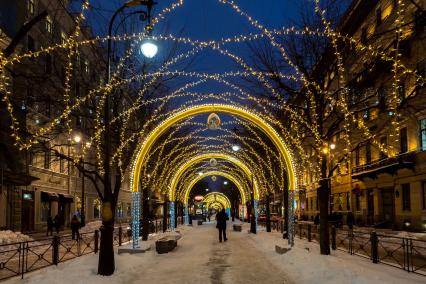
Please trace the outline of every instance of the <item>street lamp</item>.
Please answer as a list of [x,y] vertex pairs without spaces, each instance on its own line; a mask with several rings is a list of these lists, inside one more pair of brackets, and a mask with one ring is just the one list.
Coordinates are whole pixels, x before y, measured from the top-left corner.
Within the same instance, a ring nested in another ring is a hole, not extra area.
[[144,56],[148,58],[152,58],[156,55],[158,51],[158,47],[154,42],[150,41],[145,41],[141,46],[141,51]]
[[199,172],[198,175],[201,176],[203,175],[203,172]]
[[224,183],[222,184],[227,185],[228,183],[228,181],[224,181]]
[[81,136],[79,135],[75,135],[74,138],[73,138],[76,143],[80,143],[81,141]]
[[[80,215],[81,223],[81,227],[84,227],[85,225],[85,181],[84,170],[85,164],[84,160],[84,156],[83,154],[80,160],[80,161],[82,168],[82,182],[81,187],[82,185],[81,202],[81,208]],[[80,152],[82,149],[82,139],[81,135],[77,134],[73,137],[74,142],[78,144],[80,147]],[[91,145],[90,141],[86,142],[86,146],[88,147],[92,146]]]

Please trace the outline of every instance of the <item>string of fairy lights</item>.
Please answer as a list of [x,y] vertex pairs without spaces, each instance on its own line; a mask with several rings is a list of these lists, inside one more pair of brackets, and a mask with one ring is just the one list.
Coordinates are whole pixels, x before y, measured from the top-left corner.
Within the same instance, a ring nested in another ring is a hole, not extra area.
[[[351,146],[359,137],[355,133],[361,132],[362,136],[389,156],[398,154],[394,146],[381,143],[362,117],[358,117],[350,107],[348,81],[342,53],[339,43],[344,42],[354,47],[356,51],[367,53],[366,60],[378,57],[387,62],[391,62],[393,78],[389,109],[392,113],[390,135],[397,143],[402,118],[399,109],[401,102],[399,94],[400,77],[411,75],[417,85],[423,85],[426,79],[403,64],[398,46],[403,37],[405,25],[404,18],[407,12],[404,1],[397,0],[395,28],[396,45],[387,52],[371,44],[362,43],[358,38],[345,35],[333,29],[326,17],[327,11],[320,7],[320,0],[315,0],[315,11],[321,18],[325,30],[298,29],[294,27],[275,29],[267,28],[240,8],[234,1],[218,0],[219,3],[229,7],[259,32],[214,40],[204,41],[171,35],[151,35],[151,30],[175,10],[184,5],[184,0],[178,1],[163,9],[143,32],[85,39],[80,35],[90,0],[85,0],[76,19],[75,29],[66,41],[50,46],[44,46],[40,50],[16,53],[7,58],[0,51],[0,89],[11,119],[10,127],[17,147],[29,150],[49,136],[54,136],[56,128],[64,125],[69,137],[73,131],[72,113],[82,108],[89,99],[97,98],[94,120],[95,128],[92,135],[87,135],[88,142],[82,148],[82,152],[74,157],[75,164],[89,151],[94,150],[99,172],[103,173],[102,160],[102,135],[105,128],[103,121],[103,110],[106,98],[116,90],[135,82],[144,82],[144,86],[139,90],[137,98],[112,118],[111,125],[119,124],[123,130],[112,158],[124,177],[128,168],[122,163],[124,151],[130,149],[135,142],[143,141],[152,129],[167,117],[174,116],[189,106],[200,105],[211,100],[245,108],[249,105],[255,113],[274,127],[293,151],[293,157],[298,170],[302,172],[306,168],[313,173],[314,181],[320,178],[320,162],[323,151],[330,143],[321,137],[317,121],[318,117],[314,92],[320,93],[329,104],[329,110],[338,109],[343,116],[342,130],[344,145],[340,162],[342,165],[350,162]],[[259,134],[259,130],[244,120],[236,118],[232,123],[244,128],[251,135],[242,137],[225,128],[219,130],[224,133],[204,138],[205,125],[189,120],[179,123],[148,155],[143,168],[144,183],[158,191],[167,191],[156,184],[169,184],[175,170],[191,155],[211,150],[227,153],[237,157],[249,165],[261,185],[272,181],[278,187],[284,187],[286,170],[282,159]],[[24,138],[21,133],[24,127],[16,116],[13,102],[12,81],[5,69],[59,50],[66,52],[65,75],[63,94],[63,108],[59,115],[44,124],[38,125],[35,131]],[[291,59],[284,46],[279,43],[276,37],[288,35],[327,37],[331,42],[336,63],[337,80],[341,90],[338,96],[316,82],[308,80]],[[130,46],[115,66],[110,81],[88,91],[86,95],[72,99],[72,81],[75,68],[73,61],[78,49],[84,46],[104,43],[109,40],[131,42]],[[120,73],[126,67],[126,60],[134,55],[136,44],[148,38],[154,41],[161,41],[192,46],[190,50],[180,53],[163,63],[157,70],[124,78],[120,77]],[[309,109],[313,119],[308,122],[304,115],[282,100],[276,102],[250,94],[232,81],[241,77],[254,78],[277,99],[281,96],[268,79],[274,77],[299,83],[306,91],[306,98],[309,102]],[[254,41],[265,38],[278,51],[281,57],[293,70],[288,74],[259,71],[229,49],[228,45]],[[210,49],[234,61],[244,71],[231,71],[220,73],[208,73],[171,70],[179,62],[192,58],[206,49]],[[144,96],[157,81],[169,77],[195,79],[177,89],[154,98],[148,98]],[[229,88],[233,92],[215,93],[198,93],[191,90],[210,81],[217,82]],[[156,106],[139,131],[131,131],[131,127],[138,112],[148,106]],[[251,155],[244,152],[232,153],[228,149],[235,138]],[[306,132],[313,138],[316,156],[309,153],[305,144]],[[248,187],[247,177],[237,169],[221,165],[225,169],[243,180]],[[287,115],[288,122],[279,121],[273,112],[281,111]],[[170,104],[184,98],[185,102],[170,110]],[[261,147],[266,156],[260,156],[252,145]],[[195,128],[184,136],[179,136],[182,129]],[[197,166],[184,175],[195,177]],[[270,190],[262,186],[263,193]],[[209,144],[221,142],[221,146]],[[151,170],[149,164],[156,165]],[[278,165],[278,170],[271,166]],[[184,188],[185,183],[178,188]]]

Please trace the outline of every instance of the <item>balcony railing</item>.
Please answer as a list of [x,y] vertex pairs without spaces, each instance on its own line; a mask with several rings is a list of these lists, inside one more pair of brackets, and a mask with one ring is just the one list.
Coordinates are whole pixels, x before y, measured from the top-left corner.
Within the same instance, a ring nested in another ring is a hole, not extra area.
[[375,175],[379,173],[384,173],[395,174],[398,169],[404,168],[408,168],[413,169],[415,165],[415,156],[418,151],[413,151],[409,152],[403,153],[396,156],[386,158],[374,161],[370,163],[364,165],[356,166],[352,168],[352,177],[361,177],[364,175]]

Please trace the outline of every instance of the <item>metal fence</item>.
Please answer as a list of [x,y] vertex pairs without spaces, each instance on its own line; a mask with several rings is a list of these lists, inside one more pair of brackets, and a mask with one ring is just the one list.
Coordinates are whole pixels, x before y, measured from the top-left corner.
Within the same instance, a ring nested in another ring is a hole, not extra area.
[[[0,245],[0,281],[11,277],[18,276],[24,277],[24,274],[30,272],[53,265],[57,265],[62,262],[92,253],[98,253],[100,234],[97,230],[89,233],[81,233],[78,238],[73,239],[71,235],[67,235],[48,237],[42,239],[16,243]],[[128,232],[120,227],[114,230],[114,246],[120,246],[131,239]]]
[[[347,229],[338,229],[333,226],[330,227],[331,248],[347,252],[352,255],[360,256],[369,259],[374,263],[381,263],[403,269],[408,272],[412,272],[426,276],[426,241],[410,238],[401,237],[385,234],[378,233],[374,231],[370,232],[359,231]],[[295,227],[297,236],[301,239],[304,238],[310,241],[319,242],[319,226],[310,224],[297,224]]]

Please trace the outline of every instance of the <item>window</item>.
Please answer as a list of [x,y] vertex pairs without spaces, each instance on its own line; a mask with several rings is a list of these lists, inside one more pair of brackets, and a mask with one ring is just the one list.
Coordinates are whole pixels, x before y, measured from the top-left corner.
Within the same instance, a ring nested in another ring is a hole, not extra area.
[[361,210],[360,201],[361,195],[359,194],[355,194],[355,203],[356,211],[360,211]]
[[388,3],[387,6],[384,7],[381,12],[381,20],[382,22],[386,20],[392,13],[393,9],[393,5],[395,4],[391,3]]
[[[386,136],[382,136],[380,139],[380,143],[384,149],[385,147],[386,149],[387,143],[387,138]],[[380,159],[384,159],[388,157],[387,156],[385,152],[381,151],[380,152]]]
[[417,9],[414,14],[415,16],[415,20],[414,30],[418,33],[420,33],[424,31],[424,28],[426,24],[425,18],[425,14],[426,12],[420,9]]
[[92,209],[94,209],[93,213],[94,213],[93,217],[97,219],[101,218],[101,203],[99,199],[95,199],[93,203],[94,208]]
[[426,118],[419,121],[419,131],[420,149],[421,151],[425,151],[426,149]]
[[124,216],[123,206],[122,202],[118,202],[116,209],[116,217],[121,218],[125,217]]
[[[426,60],[423,60],[417,64],[416,71],[418,76],[422,78],[426,77]],[[420,91],[424,88],[426,84],[425,84],[422,86],[419,82],[416,86],[416,95],[420,95]]]
[[51,155],[50,150],[46,150],[44,153],[44,168],[46,169],[50,169],[51,157]]
[[127,213],[127,217],[131,217],[131,204],[129,203],[127,203],[127,211],[126,209]]
[[45,57],[45,70],[46,74],[51,74],[52,72],[52,55],[50,54],[46,54]]
[[28,11],[29,15],[34,15],[35,13],[35,0],[28,0]]
[[51,211],[50,204],[51,206],[50,201],[43,201],[43,199],[40,203],[40,220],[46,222],[48,217],[49,217]]
[[406,153],[408,150],[408,143],[407,128],[405,127],[400,129],[400,153]]
[[423,181],[422,184],[422,209],[425,210],[426,210],[426,181]]
[[318,196],[314,199],[316,199],[316,209],[318,212],[319,208],[319,201]]
[[75,57],[76,59],[76,67],[81,68],[81,60],[80,53],[77,49]]
[[27,50],[33,52],[35,51],[35,43],[34,39],[30,36],[28,34],[27,41]]
[[411,205],[410,188],[410,184],[408,183],[401,185],[402,193],[402,200],[403,210],[409,210],[411,209]]
[[378,7],[376,10],[376,25],[377,27],[381,25],[382,23],[382,12],[381,7]]
[[350,193],[348,193],[350,192],[346,193],[346,210],[349,211],[350,209]]
[[314,200],[313,196],[311,199],[310,197],[310,206],[312,212],[313,210],[313,198]]
[[360,162],[360,150],[358,146],[355,151],[355,166],[359,166]]
[[89,72],[89,64],[88,60],[85,60],[84,63],[84,70],[87,75]]
[[375,30],[375,28],[376,28],[374,24],[373,23],[369,25],[366,31],[367,35],[366,33],[367,38],[369,38],[374,34]]
[[370,110],[368,109],[366,109],[363,114],[363,117],[364,121],[369,121],[370,119]]
[[67,36],[62,30],[61,35],[61,44],[66,44],[67,42]]
[[305,203],[306,203],[306,211],[309,211],[309,199],[308,197]]
[[404,102],[402,101],[406,98],[405,95],[405,82],[400,82],[399,86],[398,87],[398,93],[400,101],[400,102]]
[[381,111],[385,111],[387,106],[386,105],[386,94],[385,89],[382,85],[378,90],[377,94],[378,96],[378,106],[380,110]]
[[53,22],[50,16],[47,16],[46,19],[46,30],[48,33],[52,33],[53,31]]
[[366,162],[367,164],[371,163],[371,144],[368,142],[365,147],[366,155]]
[[[65,160],[62,158],[60,158],[59,162],[60,166],[59,164],[60,168],[59,166],[60,170],[59,168],[60,173],[64,173],[65,169]],[[62,150],[59,152],[63,155],[64,155],[64,151]]]

